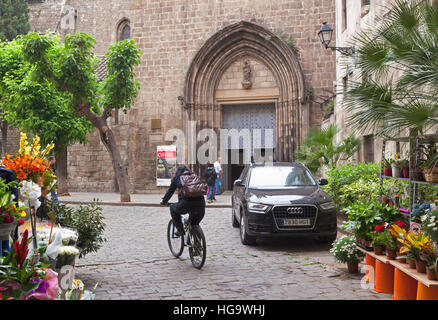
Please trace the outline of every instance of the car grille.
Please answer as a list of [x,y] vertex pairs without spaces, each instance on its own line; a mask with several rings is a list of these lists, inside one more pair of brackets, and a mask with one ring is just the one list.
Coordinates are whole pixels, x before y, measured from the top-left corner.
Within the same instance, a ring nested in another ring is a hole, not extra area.
[[[310,205],[308,206],[277,206],[273,208],[273,214],[276,224],[279,229],[308,229],[314,227],[317,215],[317,207]],[[281,220],[286,219],[306,219],[306,218],[310,219],[310,225],[304,226],[282,226]],[[302,211],[302,213],[288,213],[288,208],[292,208],[292,211]]]

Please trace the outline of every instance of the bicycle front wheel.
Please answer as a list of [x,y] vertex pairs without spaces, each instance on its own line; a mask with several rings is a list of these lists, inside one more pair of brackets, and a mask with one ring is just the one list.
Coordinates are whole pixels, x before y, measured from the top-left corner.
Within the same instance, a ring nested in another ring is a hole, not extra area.
[[192,227],[190,236],[190,240],[189,253],[191,260],[193,266],[198,269],[201,269],[205,263],[207,250],[205,237],[202,229],[198,224]]
[[176,230],[177,230],[173,223],[172,218],[169,222],[167,230],[167,237],[169,248],[173,256],[178,258],[183,253],[184,245],[183,236],[177,237],[175,235]]

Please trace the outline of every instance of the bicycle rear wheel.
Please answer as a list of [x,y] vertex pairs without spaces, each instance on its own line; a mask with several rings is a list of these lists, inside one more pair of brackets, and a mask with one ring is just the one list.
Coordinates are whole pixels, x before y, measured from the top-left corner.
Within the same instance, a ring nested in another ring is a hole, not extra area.
[[183,236],[177,237],[175,236],[176,228],[173,223],[172,218],[169,222],[167,230],[167,237],[169,248],[171,252],[174,257],[179,257],[183,253],[184,245],[184,238]]
[[191,260],[193,266],[198,269],[201,269],[205,263],[207,250],[205,237],[202,229],[198,224],[192,227],[190,235],[190,240],[189,253]]

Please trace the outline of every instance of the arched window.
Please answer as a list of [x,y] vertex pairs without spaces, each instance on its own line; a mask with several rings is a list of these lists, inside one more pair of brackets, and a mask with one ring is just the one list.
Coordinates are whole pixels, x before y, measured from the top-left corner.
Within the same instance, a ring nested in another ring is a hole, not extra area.
[[130,24],[129,20],[125,19],[123,19],[119,24],[117,30],[117,41],[119,41],[132,38],[131,37]]
[[[130,23],[128,19],[124,19],[118,24],[117,33],[117,41],[120,41],[131,38]],[[119,109],[115,107],[114,114],[114,123],[117,124],[119,123]]]

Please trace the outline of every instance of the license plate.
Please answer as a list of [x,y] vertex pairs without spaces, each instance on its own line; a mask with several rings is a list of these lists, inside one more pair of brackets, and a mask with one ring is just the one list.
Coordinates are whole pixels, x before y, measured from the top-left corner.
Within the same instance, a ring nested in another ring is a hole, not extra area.
[[309,226],[310,224],[310,219],[283,219],[282,222],[282,226]]

